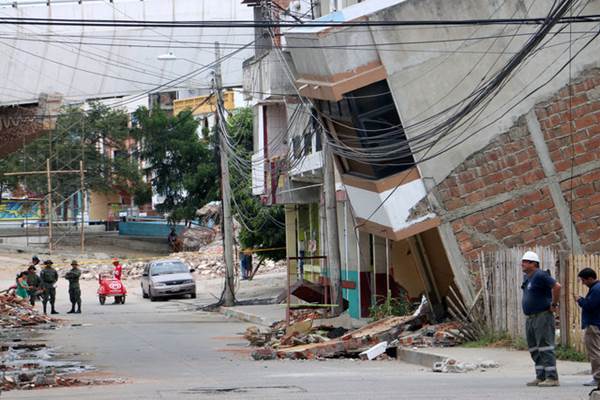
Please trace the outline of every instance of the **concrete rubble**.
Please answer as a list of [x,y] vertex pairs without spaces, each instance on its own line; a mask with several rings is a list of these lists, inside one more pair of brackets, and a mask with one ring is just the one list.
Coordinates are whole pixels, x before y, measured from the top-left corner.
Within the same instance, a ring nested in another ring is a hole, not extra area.
[[[244,335],[251,347],[258,347],[251,355],[255,360],[276,359],[309,359],[338,358],[387,359],[389,355],[393,355],[396,348],[403,347],[455,346],[463,341],[458,330],[460,325],[454,321],[435,325],[428,324],[425,316],[403,316],[389,317],[369,324],[361,328],[351,331],[339,327],[329,326],[323,323],[323,317],[317,311],[294,315],[288,327],[284,321],[273,324],[270,328],[249,327]],[[321,324],[313,326],[315,320],[319,320]]]
[[492,360],[481,361],[476,363],[470,362],[461,362],[451,358],[449,358],[439,362],[434,363],[432,370],[433,372],[446,373],[464,373],[479,370],[484,371],[491,368],[498,368],[499,364]]
[[35,340],[38,332],[43,329],[56,329],[61,321],[41,314],[30,306],[27,302],[16,297],[9,290],[4,294],[0,294],[0,391],[37,389],[46,387],[69,386],[81,386],[120,383],[120,380],[100,380],[96,379],[86,380],[72,376],[93,369],[76,361],[57,360],[54,350]]
[[[194,251],[173,253],[167,256],[160,258],[165,259],[178,259],[187,263],[191,268],[195,269],[194,275],[199,279],[211,279],[223,277],[225,273],[225,266],[221,241],[216,240],[209,244],[204,246],[198,251]],[[95,280],[100,272],[110,272],[113,268],[111,260],[107,259],[106,261],[92,263],[83,261],[81,280]],[[123,267],[123,279],[137,279],[141,277],[144,266],[149,260],[121,260]],[[286,268],[286,261],[281,261],[275,262],[271,260],[265,260],[256,274],[263,274],[279,272],[285,272]],[[60,273],[64,275],[69,269],[69,260],[62,263],[56,262],[56,265]],[[254,259],[254,268],[258,261]]]

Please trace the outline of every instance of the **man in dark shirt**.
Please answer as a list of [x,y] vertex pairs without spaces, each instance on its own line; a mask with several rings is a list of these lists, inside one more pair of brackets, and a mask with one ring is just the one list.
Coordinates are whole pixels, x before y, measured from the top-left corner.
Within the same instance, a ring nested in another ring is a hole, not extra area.
[[525,275],[522,286],[523,292],[522,306],[526,319],[526,335],[530,354],[535,364],[536,379],[526,384],[532,386],[546,387],[559,386],[558,375],[556,367],[556,360],[554,348],[555,344],[555,321],[554,314],[557,310],[560,291],[560,285],[547,272],[540,269],[540,261],[538,255],[531,251],[527,251],[522,258],[522,270]]
[[591,364],[593,380],[583,385],[586,386],[600,386],[600,285],[598,281],[596,272],[590,268],[584,268],[579,272],[578,276],[582,283],[589,288],[587,295],[584,298],[580,296],[575,296],[576,303],[582,308],[582,329],[585,329],[585,333],[584,340]]

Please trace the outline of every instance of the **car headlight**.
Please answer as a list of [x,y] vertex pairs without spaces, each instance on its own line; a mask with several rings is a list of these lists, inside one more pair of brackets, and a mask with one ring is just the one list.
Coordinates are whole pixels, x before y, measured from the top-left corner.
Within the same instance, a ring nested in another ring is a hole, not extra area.
[[195,282],[191,279],[187,280],[185,280],[184,279],[183,284],[191,284]]
[[167,285],[163,282],[155,282],[154,285],[154,287],[164,287]]

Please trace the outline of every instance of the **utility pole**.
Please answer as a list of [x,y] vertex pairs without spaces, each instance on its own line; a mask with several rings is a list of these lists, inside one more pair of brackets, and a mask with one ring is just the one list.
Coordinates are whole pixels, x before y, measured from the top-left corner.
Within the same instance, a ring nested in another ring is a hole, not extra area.
[[47,204],[47,210],[48,232],[48,248],[50,253],[52,252],[53,248],[52,242],[53,238],[53,227],[52,229],[53,220],[52,213],[53,215],[52,192],[52,182],[50,158],[48,158],[46,163],[47,169],[47,189],[48,193]]
[[80,187],[81,193],[80,198],[81,204],[80,211],[81,215],[80,239],[81,253],[83,254],[85,250],[85,235],[84,224],[85,220],[84,216],[86,203],[86,198],[84,186],[84,176],[85,178],[84,169],[84,164],[83,160],[80,160]]
[[220,126],[226,122],[221,120],[221,113],[224,108],[222,93],[222,82],[220,56],[220,46],[219,42],[215,42],[215,58],[216,62],[215,69],[215,87],[217,99],[217,112],[216,116],[217,124],[217,133],[219,141],[220,150],[221,180],[223,223],[222,229],[224,244],[224,257],[226,266],[226,270],[224,294],[224,306],[231,306],[235,305],[234,286],[233,237],[233,223],[231,211],[231,191],[227,148],[224,137],[225,133]]
[[334,165],[333,153],[327,139],[325,131],[322,131],[323,141],[324,169],[323,173],[324,179],[324,193],[326,220],[327,250],[327,257],[326,262],[328,262],[331,293],[331,302],[336,305],[332,309],[334,315],[339,315],[343,310],[343,297],[341,287],[341,264],[339,242],[337,211],[337,206]]

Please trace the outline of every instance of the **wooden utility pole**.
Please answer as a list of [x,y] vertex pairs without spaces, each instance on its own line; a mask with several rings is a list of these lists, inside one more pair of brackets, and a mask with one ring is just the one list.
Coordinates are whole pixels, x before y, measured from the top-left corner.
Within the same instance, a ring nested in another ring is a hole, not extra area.
[[52,214],[53,214],[52,191],[52,181],[50,159],[48,158],[46,163],[47,185],[47,210],[48,232],[48,248],[50,253],[53,249],[52,241],[53,239],[53,227],[52,229],[53,219]]
[[215,87],[217,98],[217,127],[216,134],[218,135],[220,148],[221,183],[222,197],[223,223],[222,231],[224,242],[224,256],[226,268],[224,295],[224,306],[233,306],[235,303],[234,286],[233,235],[233,221],[231,211],[231,191],[227,147],[224,136],[228,133],[222,130],[220,125],[225,123],[225,121],[221,121],[220,114],[224,109],[222,93],[222,84],[219,42],[215,42],[215,58],[216,62],[215,69]]
[[80,239],[81,253],[85,252],[85,231],[84,226],[85,220],[84,216],[86,204],[86,199],[84,183],[84,167],[83,160],[80,160],[80,189],[81,193],[80,198],[81,203],[80,210],[81,215],[80,220],[81,225],[80,228]]
[[336,192],[335,181],[335,176],[333,154],[327,140],[326,132],[323,132],[323,141],[324,169],[323,173],[324,179],[324,196],[326,220],[327,250],[327,259],[331,289],[331,303],[335,305],[332,308],[334,315],[339,315],[343,310],[343,298],[341,286],[341,264],[339,242]]

